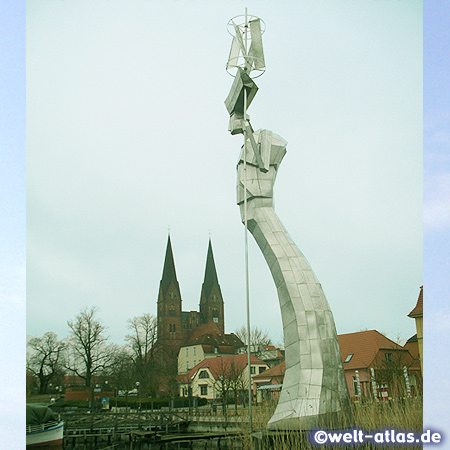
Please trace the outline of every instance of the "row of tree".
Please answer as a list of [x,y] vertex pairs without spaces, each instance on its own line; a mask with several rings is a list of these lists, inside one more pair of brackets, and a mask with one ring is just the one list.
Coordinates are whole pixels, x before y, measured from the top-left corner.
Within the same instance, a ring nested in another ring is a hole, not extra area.
[[[27,372],[32,380],[38,380],[38,392],[42,394],[47,393],[50,385],[62,385],[64,375],[73,375],[81,379],[86,387],[92,387],[99,382],[107,380],[110,386],[126,392],[133,389],[138,381],[140,391],[143,395],[156,396],[160,384],[162,380],[171,387],[174,392],[177,388],[176,383],[167,383],[176,376],[176,372],[171,373],[169,368],[163,364],[156,354],[157,328],[156,318],[148,313],[128,320],[128,333],[125,338],[125,346],[120,346],[109,343],[102,323],[97,317],[97,307],[83,309],[72,321],[67,322],[70,329],[70,336],[64,340],[59,340],[54,332],[47,332],[44,336],[31,339],[28,344],[31,351],[27,359]],[[267,333],[255,327],[251,331],[250,344],[253,353],[258,354],[263,346],[271,345],[271,341]],[[230,373],[217,389],[224,394],[233,391],[243,390],[237,374]],[[236,331],[236,335],[246,344],[247,340],[247,331],[244,326]],[[237,370],[232,367],[226,371]]]
[[97,317],[97,307],[91,307],[80,312],[73,321],[68,321],[68,325],[71,331],[69,337],[65,340],[59,340],[54,332],[48,332],[44,336],[31,339],[28,344],[31,351],[27,359],[27,371],[38,379],[39,393],[46,393],[51,382],[55,384],[61,384],[61,378],[66,375],[73,375],[82,379],[85,386],[90,387],[102,379],[110,381],[118,389],[128,390],[133,388],[136,381],[140,382],[140,389],[151,395],[156,392],[157,368],[153,352],[156,340],[156,319],[148,314],[128,320],[128,328],[131,332],[126,337],[126,344],[122,346],[108,343],[108,338],[105,334],[105,328]]

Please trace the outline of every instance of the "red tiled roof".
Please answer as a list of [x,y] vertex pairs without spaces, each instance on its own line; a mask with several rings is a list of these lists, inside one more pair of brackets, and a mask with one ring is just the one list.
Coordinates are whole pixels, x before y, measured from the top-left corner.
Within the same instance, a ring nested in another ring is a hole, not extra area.
[[284,359],[281,363],[259,374],[254,377],[255,380],[267,378],[278,377],[284,377],[285,371],[285,361]]
[[199,339],[204,335],[209,334],[215,335],[217,334],[221,334],[221,332],[216,323],[212,321],[209,322],[201,325],[194,329],[191,333],[188,340],[187,345],[192,345],[196,344]]
[[[365,368],[371,365],[380,349],[403,349],[403,348],[382,334],[375,330],[364,331],[339,335],[338,336],[339,343],[344,370]],[[354,354],[348,363],[343,363],[349,354]]]
[[423,317],[423,286],[421,286],[419,296],[416,305],[412,311],[407,315],[412,318],[419,317]]
[[[240,354],[238,355],[220,356],[213,358],[207,358],[203,360],[191,369],[188,374],[188,378],[192,379],[199,370],[203,368],[208,368],[215,379],[221,376],[221,373],[225,370],[232,364],[235,364],[240,371],[244,370],[248,362],[248,358],[247,354]],[[255,356],[251,354],[251,364],[266,364]]]
[[229,334],[223,334],[216,323],[212,321],[201,325],[193,330],[184,346],[197,345],[203,345],[205,353],[210,353],[214,352],[214,347],[218,347],[219,353],[234,353],[236,349],[242,347],[243,345],[242,341],[233,333]]

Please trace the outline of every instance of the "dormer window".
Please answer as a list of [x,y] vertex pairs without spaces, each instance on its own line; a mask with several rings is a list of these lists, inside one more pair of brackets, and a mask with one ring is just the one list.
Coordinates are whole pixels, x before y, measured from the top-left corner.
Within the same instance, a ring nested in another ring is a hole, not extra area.
[[348,354],[344,361],[344,363],[346,363],[350,362],[350,361],[354,355],[355,354]]
[[209,378],[209,375],[207,371],[206,370],[202,370],[201,372],[200,370],[199,377],[200,379],[204,379]]

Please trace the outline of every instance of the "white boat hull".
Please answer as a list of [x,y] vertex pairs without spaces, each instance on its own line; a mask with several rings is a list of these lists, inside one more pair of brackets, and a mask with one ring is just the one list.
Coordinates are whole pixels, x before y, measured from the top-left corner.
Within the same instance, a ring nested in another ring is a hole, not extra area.
[[31,429],[27,429],[26,440],[26,450],[39,449],[43,450],[46,449],[51,449],[53,450],[62,449],[63,437],[63,423],[62,421],[48,428],[44,424],[40,430],[36,426]]

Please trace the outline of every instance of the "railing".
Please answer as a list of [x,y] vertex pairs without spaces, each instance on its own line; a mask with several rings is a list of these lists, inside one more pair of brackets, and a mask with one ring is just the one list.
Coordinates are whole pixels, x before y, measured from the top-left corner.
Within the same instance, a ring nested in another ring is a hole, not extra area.
[[51,421],[43,424],[33,425],[27,425],[26,427],[26,431],[27,433],[31,433],[43,431],[52,428],[56,427],[61,423],[58,421]]

